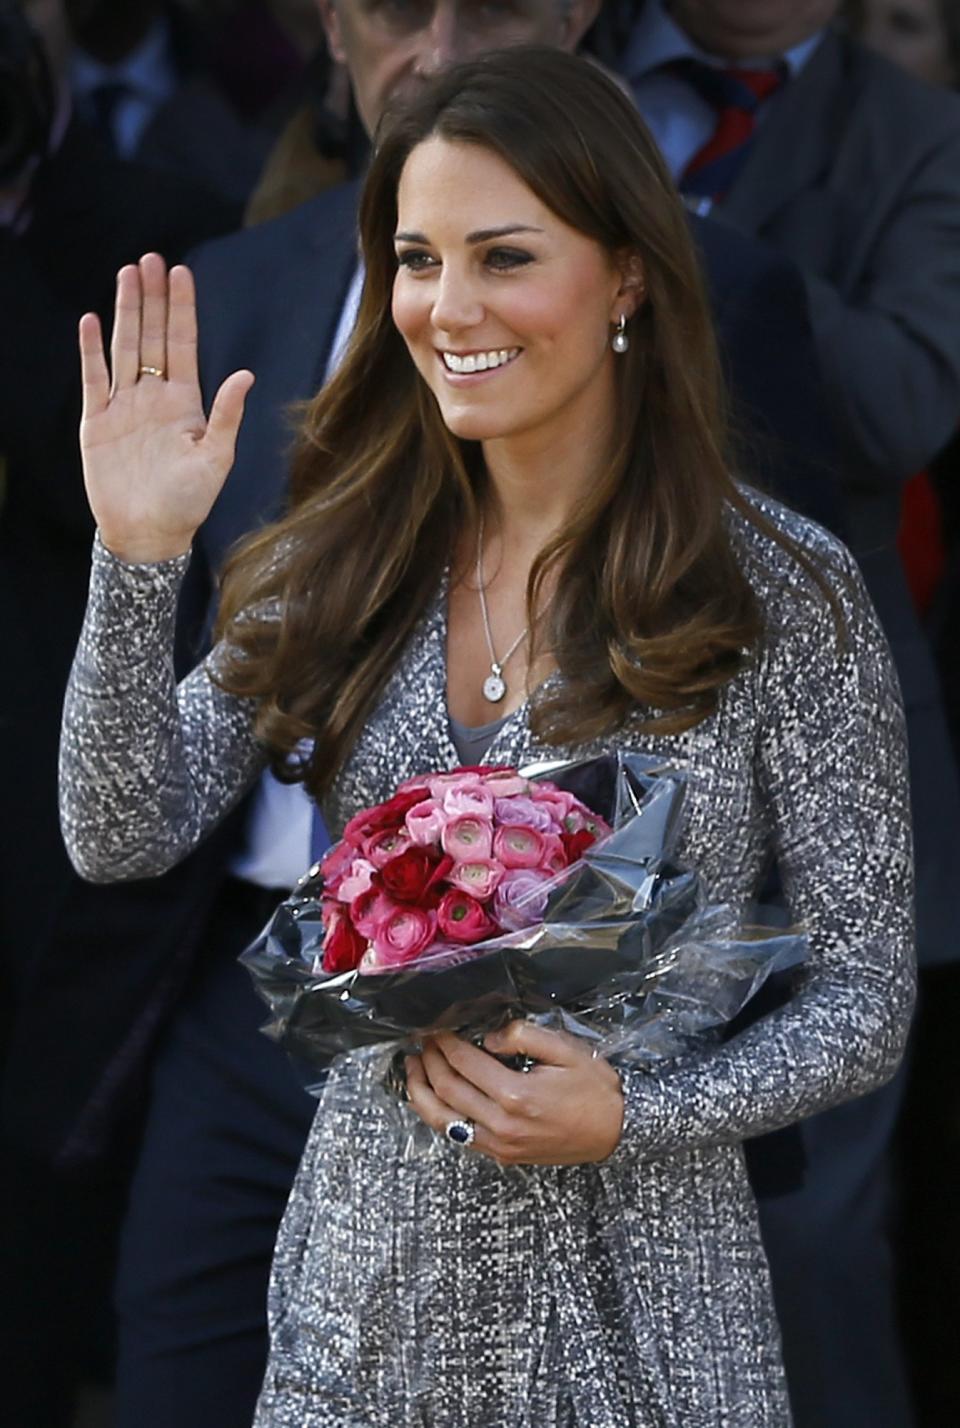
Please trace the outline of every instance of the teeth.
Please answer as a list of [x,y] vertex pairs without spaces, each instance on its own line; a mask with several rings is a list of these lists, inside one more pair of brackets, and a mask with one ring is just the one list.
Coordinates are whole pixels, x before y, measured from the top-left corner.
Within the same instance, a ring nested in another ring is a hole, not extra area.
[[520,348],[502,349],[463,356],[446,352],[442,353],[444,363],[449,371],[459,374],[468,374],[495,369],[514,359],[519,354]]

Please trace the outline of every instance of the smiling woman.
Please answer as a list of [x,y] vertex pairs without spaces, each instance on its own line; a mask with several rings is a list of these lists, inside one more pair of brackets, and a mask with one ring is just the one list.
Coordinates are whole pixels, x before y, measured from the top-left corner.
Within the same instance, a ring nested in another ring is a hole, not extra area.
[[[775,852],[792,916],[806,927],[810,957],[787,1005],[722,1045],[708,1045],[652,1070],[610,1065],[564,1034],[514,1019],[482,1050],[451,1034],[428,1039],[409,1060],[410,1111],[433,1129],[465,1128],[424,1160],[412,1154],[382,1093],[383,1065],[365,1052],[339,1057],[326,1085],[277,1244],[271,1291],[271,1353],[256,1428],[782,1428],[790,1422],[772,1295],[740,1143],[882,1083],[901,1057],[911,1006],[911,862],[902,716],[890,658],[851,557],[824,531],[736,482],[726,462],[718,359],[682,206],[634,109],[594,66],[553,51],[512,50],[432,82],[382,129],[360,211],[366,278],[356,329],[340,371],[305,413],[287,517],[243,544],[226,574],[219,646],[177,689],[172,677],[172,615],[191,537],[227,476],[250,373],[228,377],[205,422],[197,382],[195,313],[189,275],[150,258],[120,275],[111,385],[95,319],[83,321],[85,478],[100,530],[88,610],[64,717],[62,808],[67,848],[86,875],[108,880],[154,874],[185,856],[253,782],[267,760],[320,795],[332,833],[415,777],[457,765],[450,721],[482,725],[492,699],[505,711],[481,758],[502,767],[636,750],[687,772],[687,794],[677,826],[677,860],[700,871],[709,900],[744,907]],[[488,1051],[524,1057],[520,1071]]]
[[[287,522],[248,543],[226,572],[220,629],[230,635],[219,678],[233,694],[258,698],[258,728],[282,767],[287,751],[312,737],[306,785],[320,796],[351,746],[411,632],[450,564],[449,709],[466,724],[484,722],[475,670],[489,665],[472,579],[475,568],[493,571],[485,585],[495,648],[504,649],[524,626],[531,630],[513,703],[559,668],[564,681],[547,685],[531,710],[531,727],[556,743],[609,735],[638,704],[663,732],[689,727],[706,716],[760,634],[755,593],[729,543],[727,510],[794,549],[737,486],[726,464],[724,408],[716,344],[686,219],[655,146],[631,103],[594,67],[553,52],[516,51],[496,63],[478,62],[468,88],[455,70],[384,126],[364,189],[360,228],[367,276],[356,327],[342,367],[307,412]],[[280,597],[290,606],[290,624],[275,645],[239,616],[253,605]],[[273,554],[280,537],[292,555],[279,570]],[[611,341],[622,320],[628,349],[618,355]],[[303,663],[300,644],[313,642],[318,659]],[[559,80],[572,66],[578,80],[565,93]],[[476,548],[483,515],[486,547]]]

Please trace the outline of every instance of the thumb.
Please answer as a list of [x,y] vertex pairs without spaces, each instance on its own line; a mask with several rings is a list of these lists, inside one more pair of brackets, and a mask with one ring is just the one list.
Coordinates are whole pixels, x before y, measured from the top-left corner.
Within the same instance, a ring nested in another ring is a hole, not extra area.
[[243,415],[246,398],[255,381],[254,374],[247,370],[240,370],[227,377],[216,393],[209,416],[204,442],[209,444],[228,465],[232,464],[238,432]]

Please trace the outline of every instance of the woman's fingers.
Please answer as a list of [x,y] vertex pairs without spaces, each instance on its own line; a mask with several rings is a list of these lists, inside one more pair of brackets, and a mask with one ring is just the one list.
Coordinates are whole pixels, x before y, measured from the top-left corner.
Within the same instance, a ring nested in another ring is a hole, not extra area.
[[215,397],[208,421],[204,443],[217,461],[228,467],[232,464],[237,436],[247,395],[252,387],[255,379],[253,373],[242,370],[231,374],[222,384]]
[[[463,1113],[444,1103],[430,1086],[420,1056],[409,1056],[406,1061],[406,1074],[407,1092],[410,1104],[424,1122],[442,1136],[446,1127],[451,1121],[464,1118]],[[492,1139],[482,1125],[476,1125],[475,1138],[471,1148],[489,1155],[493,1154]]]
[[117,392],[131,387],[138,381],[140,361],[141,300],[140,274],[137,265],[127,265],[119,271],[117,278],[115,313],[111,345],[112,391]]
[[141,324],[138,369],[138,376],[143,374],[143,367],[165,376],[167,372],[167,327],[168,285],[166,265],[160,254],[150,253],[141,258],[138,265],[142,298]]
[[168,377],[171,381],[195,384],[199,383],[197,355],[197,325],[194,283],[189,269],[179,264],[170,270],[169,279],[168,318],[166,356]]
[[110,378],[103,347],[102,329],[97,314],[87,313],[80,319],[79,334],[83,396],[83,419],[88,420],[100,414],[108,406],[110,391]]
[[433,1092],[444,1105],[495,1133],[503,1114],[497,1104],[484,1091],[460,1074],[434,1041],[428,1040],[424,1042],[421,1058],[428,1083]]

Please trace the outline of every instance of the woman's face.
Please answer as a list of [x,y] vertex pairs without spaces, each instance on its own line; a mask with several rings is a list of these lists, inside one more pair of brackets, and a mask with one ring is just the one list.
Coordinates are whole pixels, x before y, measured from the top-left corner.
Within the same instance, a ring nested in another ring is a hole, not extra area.
[[956,86],[960,80],[951,57],[949,43],[943,16],[943,0],[861,0],[858,38],[918,78],[938,86]]
[[404,167],[398,192],[397,271],[393,295],[393,318],[450,431],[463,439],[485,441],[531,437],[546,440],[567,430],[597,430],[595,423],[609,421],[613,412],[615,358],[610,347],[611,326],[622,311],[631,316],[635,303],[616,264],[602,246],[560,220],[501,158],[480,146],[431,138],[414,149]]

